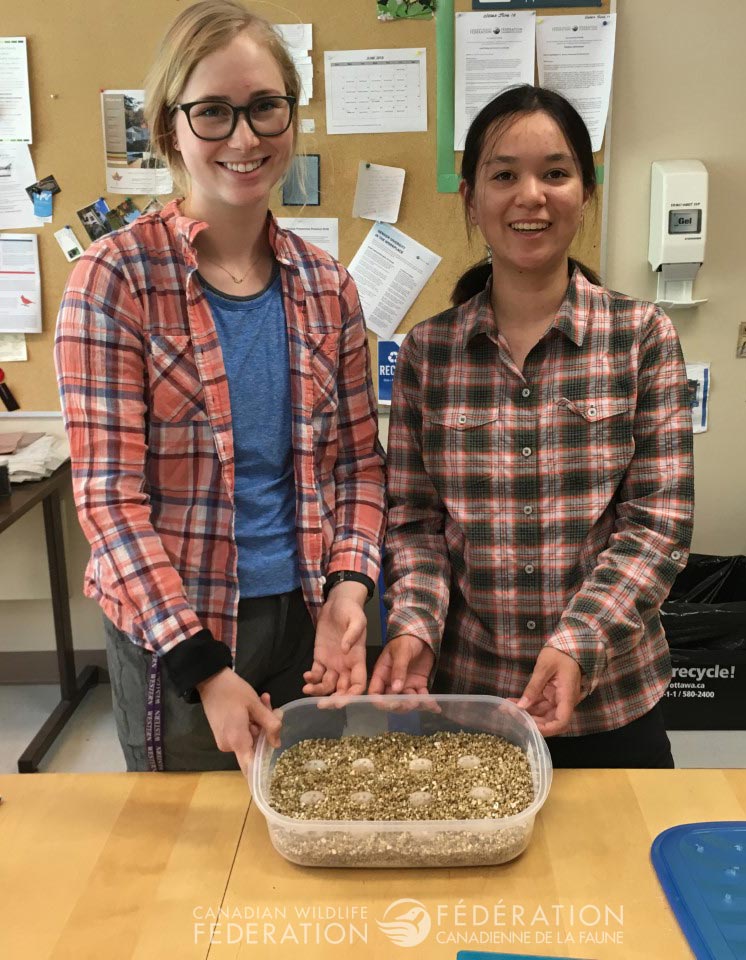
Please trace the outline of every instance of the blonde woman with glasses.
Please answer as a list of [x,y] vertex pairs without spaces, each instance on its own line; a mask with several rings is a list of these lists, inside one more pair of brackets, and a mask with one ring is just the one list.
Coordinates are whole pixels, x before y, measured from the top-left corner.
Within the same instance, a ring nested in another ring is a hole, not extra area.
[[260,729],[276,741],[281,723],[274,708],[303,694],[358,693],[365,689],[365,605],[378,574],[384,517],[383,456],[378,440],[365,327],[354,282],[337,261],[278,226],[269,210],[269,194],[288,169],[297,142],[299,79],[291,59],[271,25],[232,0],[206,0],[184,9],[168,30],[146,85],[146,114],[154,150],[169,166],[184,197],[95,242],[75,265],[62,300],[57,329],[56,360],[65,421],[72,453],[76,504],[92,552],[84,586],[105,612],[107,651],[119,737],[129,770],[247,768]]

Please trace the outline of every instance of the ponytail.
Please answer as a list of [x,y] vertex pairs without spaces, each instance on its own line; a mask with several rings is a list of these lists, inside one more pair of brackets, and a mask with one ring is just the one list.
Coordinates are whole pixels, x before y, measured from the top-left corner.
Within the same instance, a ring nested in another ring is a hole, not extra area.
[[451,302],[453,306],[459,306],[483,290],[492,274],[492,264],[490,259],[484,259],[465,272],[456,283],[451,294]]
[[573,267],[576,267],[591,284],[598,286],[602,286],[602,282],[599,276],[590,268],[581,262],[573,258],[569,258],[569,266],[571,272]]
[[[483,291],[492,274],[492,263],[490,259],[486,258],[470,268],[458,279],[451,294],[451,302],[454,307],[460,306],[474,296]],[[584,264],[573,258],[568,258],[568,274],[576,267],[591,284],[601,286],[602,282],[596,273]]]

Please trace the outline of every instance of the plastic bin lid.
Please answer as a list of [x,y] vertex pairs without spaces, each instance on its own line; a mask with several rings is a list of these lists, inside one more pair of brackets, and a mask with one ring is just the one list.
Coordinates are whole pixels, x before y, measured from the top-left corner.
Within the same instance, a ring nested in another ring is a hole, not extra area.
[[698,960],[746,960],[746,820],[684,824],[663,831],[652,843],[651,859],[662,887],[681,928]]

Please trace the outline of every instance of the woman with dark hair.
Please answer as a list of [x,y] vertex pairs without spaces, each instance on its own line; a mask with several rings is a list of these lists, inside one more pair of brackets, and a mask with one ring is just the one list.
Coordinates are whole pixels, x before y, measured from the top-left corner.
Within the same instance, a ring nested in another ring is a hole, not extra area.
[[552,91],[523,85],[500,94],[475,117],[465,143],[461,188],[468,224],[478,228],[491,254],[457,282],[451,309],[413,328],[398,357],[389,436],[389,525],[385,549],[389,638],[372,675],[369,692],[489,693],[514,699],[534,716],[558,766],[673,766],[673,760],[658,704],[670,678],[670,658],[658,611],[686,557],[691,535],[693,504],[692,431],[680,345],[670,320],[657,306],[611,292],[567,253],[596,187],[593,154],[585,124],[571,105]]

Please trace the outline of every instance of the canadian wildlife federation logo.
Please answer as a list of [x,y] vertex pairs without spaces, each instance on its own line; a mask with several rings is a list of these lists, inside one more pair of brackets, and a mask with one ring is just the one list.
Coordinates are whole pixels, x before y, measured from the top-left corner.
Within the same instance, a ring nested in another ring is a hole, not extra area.
[[391,903],[386,910],[381,921],[377,921],[379,929],[396,945],[402,947],[413,947],[422,943],[430,933],[431,927],[431,917],[422,903],[413,899],[400,899]]

